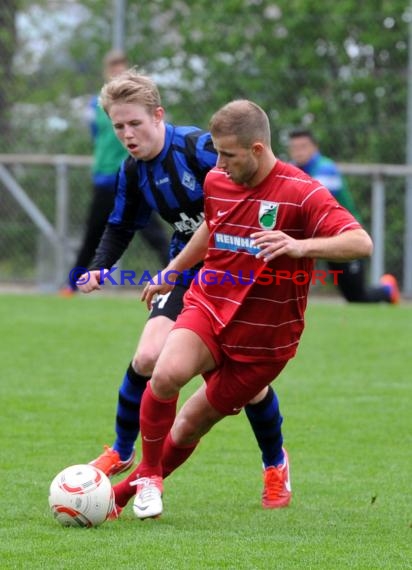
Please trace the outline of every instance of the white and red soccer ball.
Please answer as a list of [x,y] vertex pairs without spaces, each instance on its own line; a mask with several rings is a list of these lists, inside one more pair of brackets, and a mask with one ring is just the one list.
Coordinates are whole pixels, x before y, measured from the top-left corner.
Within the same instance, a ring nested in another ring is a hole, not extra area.
[[103,523],[114,507],[114,493],[109,479],[100,469],[88,464],[74,465],[66,468],[56,475],[50,486],[49,495],[49,504],[54,517],[62,526],[87,527],[94,527]]

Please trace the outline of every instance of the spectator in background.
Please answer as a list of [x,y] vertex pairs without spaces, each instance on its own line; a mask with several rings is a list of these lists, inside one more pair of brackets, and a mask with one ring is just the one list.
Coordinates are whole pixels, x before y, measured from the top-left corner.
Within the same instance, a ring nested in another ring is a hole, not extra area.
[[[329,190],[339,203],[348,210],[360,221],[360,217],[357,211],[352,197],[341,174],[334,161],[321,154],[316,139],[309,129],[296,129],[289,133],[289,154],[293,162],[297,166],[311,177],[316,179]],[[379,286],[373,287],[367,287],[365,281],[365,263],[363,259],[344,262],[328,262],[328,267],[333,270],[342,270],[338,277],[338,288],[348,302],[368,303],[377,302],[399,303],[400,295],[397,280],[393,275],[386,274],[381,277]]]
[[[99,104],[98,96],[94,95],[90,103],[92,114],[90,125],[93,142],[93,163],[92,170],[93,196],[90,203],[85,232],[82,243],[73,267],[87,268],[94,256],[95,251],[103,234],[109,216],[114,206],[117,173],[122,162],[128,155],[127,151],[115,135],[111,121],[105,112]],[[161,268],[168,264],[168,257],[169,239],[158,217],[154,213],[148,226],[142,230],[140,234],[151,248],[156,251]],[[128,68],[127,58],[124,53],[118,50],[112,50],[106,54],[103,64],[103,73],[105,82],[119,74]],[[77,290],[75,282],[82,272],[80,270],[78,275],[71,275],[72,281],[60,290],[60,296],[72,296]]]

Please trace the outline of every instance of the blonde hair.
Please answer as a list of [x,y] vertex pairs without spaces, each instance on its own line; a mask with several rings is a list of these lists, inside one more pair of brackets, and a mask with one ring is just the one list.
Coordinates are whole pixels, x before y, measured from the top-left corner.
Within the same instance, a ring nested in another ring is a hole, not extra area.
[[249,100],[240,99],[230,102],[217,111],[210,120],[209,125],[209,130],[214,137],[235,135],[242,147],[249,148],[255,141],[260,141],[270,148],[271,142],[271,138],[270,125],[268,117],[261,107]]
[[139,74],[135,68],[130,68],[105,83],[101,89],[99,102],[107,114],[114,103],[134,103],[142,105],[149,111],[154,111],[157,107],[161,106],[161,98],[157,87],[153,80],[146,76]]

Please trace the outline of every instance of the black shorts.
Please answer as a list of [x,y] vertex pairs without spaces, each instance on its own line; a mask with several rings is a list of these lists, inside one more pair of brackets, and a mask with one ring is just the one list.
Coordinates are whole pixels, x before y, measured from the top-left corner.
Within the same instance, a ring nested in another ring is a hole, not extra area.
[[170,292],[164,295],[158,295],[156,299],[152,304],[152,309],[149,316],[150,319],[160,316],[164,316],[174,321],[175,321],[183,308],[183,296],[190,286],[188,285],[177,284]]

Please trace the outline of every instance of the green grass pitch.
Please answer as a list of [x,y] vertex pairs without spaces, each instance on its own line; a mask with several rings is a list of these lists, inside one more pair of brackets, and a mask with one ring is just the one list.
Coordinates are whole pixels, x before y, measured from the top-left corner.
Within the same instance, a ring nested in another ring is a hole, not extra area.
[[[356,305],[310,300],[306,328],[297,357],[290,363],[276,383],[284,419],[284,437],[291,461],[293,500],[288,509],[265,511],[260,507],[261,479],[260,456],[244,413],[224,420],[205,438],[192,458],[165,482],[165,512],[159,520],[137,521],[129,505],[119,520],[90,530],[59,527],[50,514],[47,501],[49,484],[56,473],[68,465],[87,462],[99,454],[104,443],[112,444],[117,390],[147,315],[145,306],[132,297],[110,297],[104,292],[65,300],[53,296],[0,295],[1,380],[0,449],[1,498],[0,561],[1,569],[98,569],[102,568],[164,570],[233,569],[391,569],[412,568],[412,382],[411,374],[412,306]],[[196,378],[182,394],[183,399],[199,384]]]

